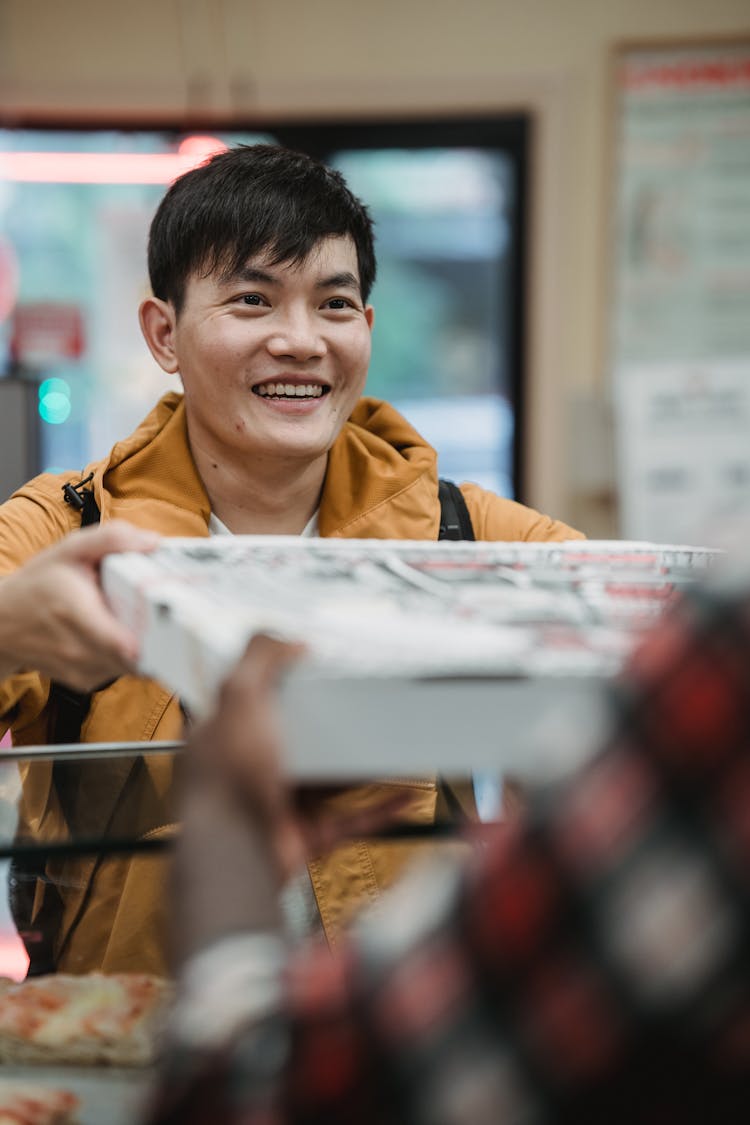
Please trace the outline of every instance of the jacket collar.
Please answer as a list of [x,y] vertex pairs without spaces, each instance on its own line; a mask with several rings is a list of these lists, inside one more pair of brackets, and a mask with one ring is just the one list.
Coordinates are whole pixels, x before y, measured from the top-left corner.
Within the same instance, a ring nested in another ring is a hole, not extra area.
[[362,397],[331,450],[321,503],[319,522],[320,536],[414,539],[437,538],[439,523],[439,506],[437,500],[437,457],[435,452],[389,403]]
[[132,434],[115,445],[105,460],[89,467],[94,470],[94,487],[102,518],[120,517],[170,536],[207,536],[210,504],[192,457],[189,446],[183,396],[174,391],[163,397]]
[[[331,449],[319,513],[319,533],[323,537],[425,539],[438,537],[437,454],[390,404],[371,398],[362,398]],[[132,435],[115,445],[107,459],[88,468],[94,471],[94,489],[103,518],[121,517],[171,536],[207,536],[211,505],[190,453],[183,395],[173,392],[163,397]]]

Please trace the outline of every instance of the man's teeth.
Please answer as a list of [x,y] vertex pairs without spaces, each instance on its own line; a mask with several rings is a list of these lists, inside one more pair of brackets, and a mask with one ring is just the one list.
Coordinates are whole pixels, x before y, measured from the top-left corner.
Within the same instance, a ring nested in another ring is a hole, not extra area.
[[300,385],[276,383],[278,384],[265,384],[252,388],[260,395],[266,397],[320,397],[323,393],[323,386],[314,384]]

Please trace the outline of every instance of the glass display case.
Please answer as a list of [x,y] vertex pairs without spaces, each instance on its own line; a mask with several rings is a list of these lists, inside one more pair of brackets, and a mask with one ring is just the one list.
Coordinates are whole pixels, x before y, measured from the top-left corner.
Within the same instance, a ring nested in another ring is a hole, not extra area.
[[[139,1120],[154,1080],[154,1062],[163,1017],[149,1014],[148,1043],[142,1038],[137,1054],[125,1048],[133,1027],[123,1020],[122,1042],[117,1043],[122,997],[106,990],[126,974],[125,987],[146,987],[156,1006],[166,1010],[170,993],[165,930],[169,850],[176,836],[172,783],[180,748],[178,743],[139,743],[3,749],[0,760],[0,1098],[6,1081],[25,1083],[37,1090],[65,1089],[78,1099],[78,1109],[71,1119],[86,1125],[131,1125]],[[73,1025],[90,1043],[99,1035],[105,1043],[96,1061],[84,1051],[73,1059],[65,1034]],[[54,991],[74,975],[74,995],[64,997]],[[21,1042],[26,1035],[33,1041],[33,1050]]]
[[[154,1087],[160,1035],[173,991],[169,970],[169,858],[179,830],[174,805],[179,783],[182,743],[157,742],[2,748],[0,756],[0,1106],[4,1081],[21,1082],[36,1090],[67,1090],[79,1101],[74,1120],[82,1125],[132,1125],[140,1120]],[[160,1010],[149,1025],[149,1043],[140,1042],[134,1057],[129,1028],[123,1032],[123,1042],[117,1042],[117,1018],[97,1010],[97,983],[119,981],[124,977],[150,989],[156,980]],[[452,835],[466,820],[446,782],[440,782],[436,823],[396,823],[376,834],[397,842],[410,837]],[[55,987],[75,977],[71,1019],[78,1031],[102,1033],[107,1041],[98,1058],[66,1058],[66,1009],[56,1007]],[[35,1058],[19,1048],[14,1006],[25,995]],[[37,1034],[48,1018],[54,1007],[54,1034]]]

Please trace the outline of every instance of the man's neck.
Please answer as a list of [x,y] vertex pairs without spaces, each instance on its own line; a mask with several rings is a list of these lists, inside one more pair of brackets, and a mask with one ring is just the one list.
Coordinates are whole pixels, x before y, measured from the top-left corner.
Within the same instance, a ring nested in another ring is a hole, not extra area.
[[252,465],[238,468],[206,453],[198,448],[192,448],[193,458],[209,498],[212,512],[233,534],[253,534],[296,535],[301,533],[317,510],[327,465],[327,454],[312,463],[288,461],[281,464],[269,459],[254,459]]

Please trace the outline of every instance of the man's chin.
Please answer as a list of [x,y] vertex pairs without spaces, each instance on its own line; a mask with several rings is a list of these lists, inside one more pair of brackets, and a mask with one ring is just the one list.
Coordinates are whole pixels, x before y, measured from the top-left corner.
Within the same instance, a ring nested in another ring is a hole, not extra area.
[[343,425],[314,425],[310,419],[310,424],[283,426],[280,432],[269,432],[265,441],[259,433],[259,446],[263,446],[263,451],[266,456],[314,461],[327,454],[339,435]]
[[335,438],[328,441],[270,441],[254,447],[252,454],[265,460],[300,465],[313,464],[322,458],[326,458]]

